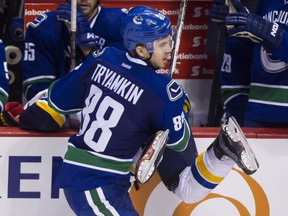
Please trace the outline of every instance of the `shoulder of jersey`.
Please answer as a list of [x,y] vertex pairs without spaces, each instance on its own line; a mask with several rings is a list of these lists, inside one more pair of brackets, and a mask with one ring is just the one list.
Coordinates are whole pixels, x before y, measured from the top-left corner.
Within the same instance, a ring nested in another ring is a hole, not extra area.
[[[49,31],[48,26],[49,27],[50,26],[55,28],[55,25],[63,23],[61,22],[63,21],[59,21],[57,17],[57,15],[55,11],[49,11],[51,12],[47,12],[43,13],[37,17],[32,21],[29,23],[29,27],[31,27],[35,29],[48,29],[47,31]],[[45,24],[45,25],[42,24],[46,23]]]
[[104,14],[115,15],[119,14],[118,15],[122,16],[127,14],[128,12],[128,10],[124,8],[111,8],[101,7],[101,12]]
[[171,101],[175,101],[182,97],[184,92],[182,88],[175,80],[170,78],[169,76],[161,74],[157,74],[162,83],[162,84],[165,88],[165,91],[170,102]]
[[93,57],[96,58],[107,55],[111,57],[112,54],[113,56],[116,49],[112,47],[108,47],[110,46],[106,47],[101,50],[95,50],[92,54]]
[[[182,97],[184,93],[183,89],[182,88],[175,80],[170,78],[169,76],[160,74],[156,74],[156,78],[153,74],[153,82],[150,80],[149,82],[151,87],[155,89],[157,91],[160,89],[162,93],[167,95],[169,101],[175,101]],[[95,51],[91,54],[94,58],[103,57],[107,56],[107,59],[111,59],[111,56],[124,54],[125,52],[116,49],[112,47],[105,47],[103,50],[99,51]],[[165,88],[165,90],[161,90]]]
[[[121,25],[119,23],[121,23],[121,20],[125,17],[128,12],[126,9],[116,8],[101,8],[101,11],[98,18],[96,18],[102,21],[100,22],[104,22],[108,24],[107,25],[117,26],[119,24],[118,28],[119,26],[119,29]],[[113,30],[112,28],[111,30]]]

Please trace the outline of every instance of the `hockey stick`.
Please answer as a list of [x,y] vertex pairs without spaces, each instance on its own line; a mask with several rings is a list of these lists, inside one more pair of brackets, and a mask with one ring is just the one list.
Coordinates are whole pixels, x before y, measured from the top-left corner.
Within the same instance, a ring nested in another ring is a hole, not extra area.
[[168,74],[171,78],[172,77],[175,71],[177,61],[177,57],[179,49],[181,37],[183,27],[184,23],[184,19],[186,11],[188,0],[182,0],[180,6],[178,18],[177,23],[176,31],[175,35],[174,48],[171,54],[171,62]]
[[236,11],[236,10],[232,2],[230,1],[232,0],[226,0],[226,3],[225,3],[228,7],[229,5],[229,13],[237,12]]
[[[226,27],[224,23],[221,23],[218,25],[210,21],[208,29],[207,48],[208,52],[212,53],[212,55],[216,55],[214,75],[213,77],[210,96],[210,100],[208,113],[207,126],[213,127],[214,126],[219,126],[221,118],[223,114],[223,108],[220,100],[221,94],[220,77],[221,63],[224,52],[224,44],[226,31]],[[236,10],[231,0],[226,0],[225,3],[229,8],[229,12],[235,12]]]
[[71,49],[70,66],[71,71],[76,65],[76,29],[77,31],[76,22],[77,4],[77,0],[71,0],[71,36],[70,41]]

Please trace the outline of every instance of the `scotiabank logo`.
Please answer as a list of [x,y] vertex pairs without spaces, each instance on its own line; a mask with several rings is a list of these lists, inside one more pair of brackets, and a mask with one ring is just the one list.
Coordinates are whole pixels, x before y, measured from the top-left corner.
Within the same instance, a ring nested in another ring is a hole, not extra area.
[[50,12],[48,11],[56,10],[58,4],[54,3],[36,3],[38,4],[32,3],[25,3],[25,8],[24,25],[24,30],[26,30],[26,26],[27,28],[29,22],[31,22],[37,17],[45,12]]
[[201,17],[202,13],[201,12],[202,7],[195,7],[194,9],[194,13],[193,17]]
[[161,9],[160,12],[164,14],[166,16],[178,16],[179,12],[179,9],[175,10],[169,10]]
[[[228,174],[230,175],[232,171],[237,178],[237,181],[242,182],[242,183],[248,191],[246,191],[234,182],[233,183],[234,188],[238,192],[233,196],[229,195],[225,195],[219,194],[213,191],[204,199],[196,203],[192,204],[187,204],[181,201],[168,214],[172,216],[183,216],[198,215],[205,215],[202,210],[205,208],[212,216],[211,212],[217,213],[217,209],[223,212],[225,207],[225,214],[222,215],[260,216],[270,216],[270,209],[268,199],[264,191],[260,185],[252,176],[248,176],[241,171],[234,169]],[[155,175],[148,183],[144,185],[140,185],[140,190],[137,191],[133,188],[130,192],[134,204],[136,208],[140,215],[144,215],[144,211],[147,212],[147,207],[152,201],[155,192],[153,191],[158,190],[159,182],[161,181],[158,175]],[[162,194],[161,196],[161,200],[154,204],[157,208],[161,206],[162,198],[163,202],[167,202],[166,198],[168,201],[172,199]],[[221,186],[225,187],[226,182],[222,182],[218,187]],[[240,194],[244,197],[245,200],[236,197]],[[159,212],[165,211],[165,209],[159,210]],[[171,196],[175,195],[170,192]],[[246,200],[250,200],[246,202]]]
[[199,47],[201,44],[200,39],[201,41],[201,37],[200,36],[196,36],[193,38],[193,42],[192,47]]
[[32,10],[25,9],[25,16],[39,16],[41,14],[45,12],[49,12],[48,8],[47,10],[43,10],[41,11],[32,9]]

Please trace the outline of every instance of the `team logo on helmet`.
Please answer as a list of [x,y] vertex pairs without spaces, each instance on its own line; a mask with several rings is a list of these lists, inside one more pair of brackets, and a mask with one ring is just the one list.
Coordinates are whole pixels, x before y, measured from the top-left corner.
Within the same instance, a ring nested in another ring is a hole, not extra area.
[[133,22],[138,25],[142,24],[143,20],[143,17],[142,17],[138,15],[133,18]]

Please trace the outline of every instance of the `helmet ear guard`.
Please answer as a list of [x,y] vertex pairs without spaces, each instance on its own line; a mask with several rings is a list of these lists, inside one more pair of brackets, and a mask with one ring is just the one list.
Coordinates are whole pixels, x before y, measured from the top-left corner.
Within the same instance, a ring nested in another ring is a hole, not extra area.
[[154,53],[154,41],[167,37],[168,35],[172,35],[172,28],[171,23],[169,18],[165,16],[159,11],[155,9],[149,7],[143,6],[138,6],[130,9],[128,13],[124,19],[122,25],[121,33],[124,41],[124,45],[127,50],[131,51],[135,50],[136,46],[141,45],[145,46],[149,53]]

